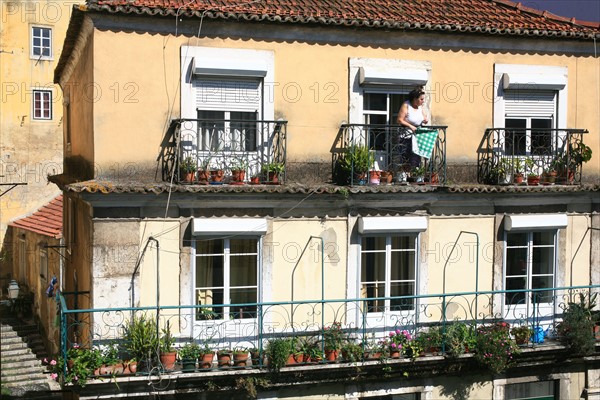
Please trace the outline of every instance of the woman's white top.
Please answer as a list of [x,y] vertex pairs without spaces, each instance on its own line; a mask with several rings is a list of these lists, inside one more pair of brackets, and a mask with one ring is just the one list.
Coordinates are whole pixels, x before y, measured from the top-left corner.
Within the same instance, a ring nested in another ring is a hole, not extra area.
[[412,125],[417,127],[421,126],[424,120],[422,105],[415,109],[408,100],[404,103],[407,104],[407,108],[408,112],[407,111],[406,121],[407,121]]

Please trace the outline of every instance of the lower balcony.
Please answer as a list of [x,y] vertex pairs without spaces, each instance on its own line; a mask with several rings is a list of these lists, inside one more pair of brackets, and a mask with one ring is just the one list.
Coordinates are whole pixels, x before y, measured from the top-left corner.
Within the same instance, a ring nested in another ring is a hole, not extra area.
[[[196,393],[207,390],[234,390],[238,385],[255,384],[265,388],[292,385],[295,381],[326,382],[380,379],[385,373],[431,378],[451,372],[486,370],[493,375],[520,368],[547,370],[566,358],[600,355],[599,312],[594,301],[600,286],[581,287],[549,288],[526,291],[520,290],[344,300],[326,300],[262,303],[151,307],[93,310],[68,310],[64,297],[58,295],[61,306],[61,354],[48,361],[51,376],[60,381],[65,389],[93,395],[142,391],[145,385],[156,385],[171,393]],[[363,372],[356,377],[357,366]]]

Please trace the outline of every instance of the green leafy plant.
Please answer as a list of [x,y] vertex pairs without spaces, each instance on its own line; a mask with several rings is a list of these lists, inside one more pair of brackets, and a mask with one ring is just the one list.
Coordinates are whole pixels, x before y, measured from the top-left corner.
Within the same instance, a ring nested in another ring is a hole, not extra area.
[[178,353],[180,359],[185,360],[194,360],[198,359],[201,353],[200,347],[197,343],[193,342],[186,342],[183,346],[179,348]]
[[455,321],[448,326],[443,337],[446,351],[453,357],[457,357],[467,352],[475,349],[476,345],[476,331],[475,327],[460,321]]
[[519,325],[521,326],[516,326],[510,329],[510,332],[514,337],[517,344],[523,344],[527,343],[530,339],[532,335],[533,331],[532,330],[529,326],[525,325]]
[[476,350],[476,357],[477,361],[489,368],[492,372],[497,374],[502,372],[512,364],[513,360],[513,355],[520,351],[514,342],[510,337],[509,326],[506,322],[500,322],[495,324],[481,326],[477,329]]
[[334,166],[333,177],[334,182],[339,185],[348,185],[351,181],[352,174],[358,175],[365,174],[371,169],[374,163],[374,156],[368,147],[359,145],[350,145],[337,159]]
[[131,356],[138,361],[151,360],[157,349],[159,340],[157,332],[156,320],[152,317],[148,317],[144,315],[134,316],[132,320],[124,327],[124,336],[126,341],[125,345]]
[[[44,362],[48,367],[50,371],[50,377],[55,380],[67,384],[78,385],[82,387],[86,386],[89,379],[92,375],[94,370],[99,368],[103,362],[102,352],[96,348],[84,348],[75,343],[72,347],[67,350],[67,356],[65,361],[62,357],[53,358],[49,360],[45,359]],[[66,363],[66,376],[64,373]]]
[[414,167],[411,172],[412,176],[417,177],[422,177],[425,175],[426,171],[426,170],[425,166],[417,166],[419,167]]
[[293,341],[289,338],[273,338],[268,341],[265,350],[269,361],[268,363],[269,369],[276,372],[280,370],[286,363],[289,357],[293,350]]
[[197,169],[196,164],[196,160],[192,157],[186,157],[180,164],[180,171],[184,173],[191,173],[196,171]]
[[101,359],[102,363],[108,366],[115,365],[121,362],[119,355],[119,348],[117,342],[112,342],[107,345],[102,349],[101,354]]
[[435,326],[425,330],[419,332],[414,340],[418,340],[422,345],[425,351],[439,351],[442,345],[442,336],[441,327]]
[[579,293],[579,298],[577,302],[569,302],[563,314],[563,320],[558,326],[558,332],[560,340],[564,343],[569,346],[574,355],[583,356],[593,353],[595,345],[595,340],[593,332],[595,323],[596,312],[592,310],[595,308],[596,294],[586,297],[583,293]]
[[345,335],[342,329],[340,322],[333,322],[331,326],[325,327],[324,326],[322,334],[324,343],[324,350],[340,350],[345,337]]
[[159,339],[159,351],[162,353],[171,353],[175,351],[174,344],[176,339],[172,335],[170,330],[170,326],[167,321],[167,326],[162,329],[162,333]]
[[272,163],[268,163],[264,165],[263,164],[262,171],[265,173],[271,173],[280,174],[285,171],[285,167],[283,163],[273,162]]
[[349,340],[344,342],[341,349],[342,353],[342,357],[347,361],[352,362],[357,362],[362,360],[364,352],[363,347],[359,344]]
[[390,351],[396,351],[405,352],[405,348],[408,343],[412,340],[412,335],[406,330],[395,329],[397,330],[390,332],[386,341],[386,342],[389,347]]

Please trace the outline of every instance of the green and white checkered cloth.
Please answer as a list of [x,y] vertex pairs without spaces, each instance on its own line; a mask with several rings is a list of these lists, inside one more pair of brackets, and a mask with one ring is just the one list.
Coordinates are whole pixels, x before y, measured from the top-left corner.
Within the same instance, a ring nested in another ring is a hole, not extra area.
[[412,152],[417,155],[428,159],[431,157],[436,140],[437,140],[438,132],[436,129],[428,129],[418,128],[415,135],[413,135],[412,141],[413,147]]

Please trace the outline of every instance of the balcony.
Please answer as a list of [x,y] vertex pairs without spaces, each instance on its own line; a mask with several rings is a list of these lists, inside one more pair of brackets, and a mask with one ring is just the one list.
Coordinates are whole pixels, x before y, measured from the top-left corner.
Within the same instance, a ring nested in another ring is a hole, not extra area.
[[589,131],[581,129],[555,129],[494,128],[486,130],[478,150],[478,169],[477,176],[479,184],[506,185],[512,184],[523,185],[581,184],[582,172],[582,164],[588,161],[591,157],[591,149],[583,143],[583,135]]
[[[433,147],[424,145],[428,148],[420,150],[426,152],[429,158],[417,156],[411,151],[412,145],[411,139],[400,139],[399,134],[401,126],[397,125],[388,125],[344,124],[340,128],[331,150],[332,156],[332,174],[334,183],[339,185],[392,184],[411,184],[446,185],[446,132],[447,126],[429,126],[424,128],[422,135],[417,131],[417,137],[425,137],[429,135],[433,143]],[[381,171],[381,173],[366,175],[373,170]]]
[[[86,390],[98,395],[104,391],[133,390],[136,385],[142,388],[152,382],[171,382],[178,388],[205,388],[206,380],[230,382],[235,377],[261,376],[274,371],[291,376],[298,373],[318,379],[331,379],[334,375],[343,380],[354,373],[357,363],[375,375],[380,374],[382,368],[431,374],[439,373],[441,366],[447,364],[495,367],[482,362],[477,349],[489,342],[482,336],[491,332],[502,335],[509,341],[515,360],[506,360],[508,368],[518,362],[548,364],[556,361],[557,354],[574,356],[575,347],[566,347],[558,340],[557,333],[567,331],[559,324],[567,320],[567,311],[571,308],[589,313],[592,322],[594,295],[600,286],[591,286],[442,294],[430,295],[330,300],[274,302],[269,303],[139,307],[135,308],[87,310],[68,309],[66,299],[59,294],[61,317],[61,360],[67,360],[75,354],[86,354],[82,359],[89,360],[88,352],[105,353],[107,349],[117,347],[116,358],[123,359],[131,356],[132,342],[157,343],[156,338],[163,336],[167,326],[175,338],[175,348],[181,350],[185,344],[194,343],[210,349],[209,356],[185,367],[179,363],[168,367],[157,359],[158,349],[151,348],[145,357],[138,356],[138,369],[134,376],[122,376],[122,363],[118,372],[88,371]],[[149,323],[143,338],[125,337],[126,328],[143,316]],[[58,376],[68,376],[72,381],[62,382],[66,388],[77,385],[66,362],[58,361]],[[598,351],[591,327],[586,333],[592,341],[591,352]],[[234,349],[244,356],[236,361],[233,357]],[[229,354],[229,360],[219,360],[219,353]],[[113,378],[118,386],[98,378]],[[280,346],[275,360],[274,342]],[[392,344],[397,342],[402,345],[400,350]],[[337,346],[337,353],[329,351]]]
[[[287,121],[216,119],[178,119],[172,121],[167,136],[168,145],[163,146],[163,180],[189,184],[215,184],[280,183],[285,181],[286,141]],[[268,178],[268,172],[276,172],[279,179],[276,183]],[[232,171],[244,171],[241,178],[233,179]],[[187,179],[185,172],[189,172]]]

